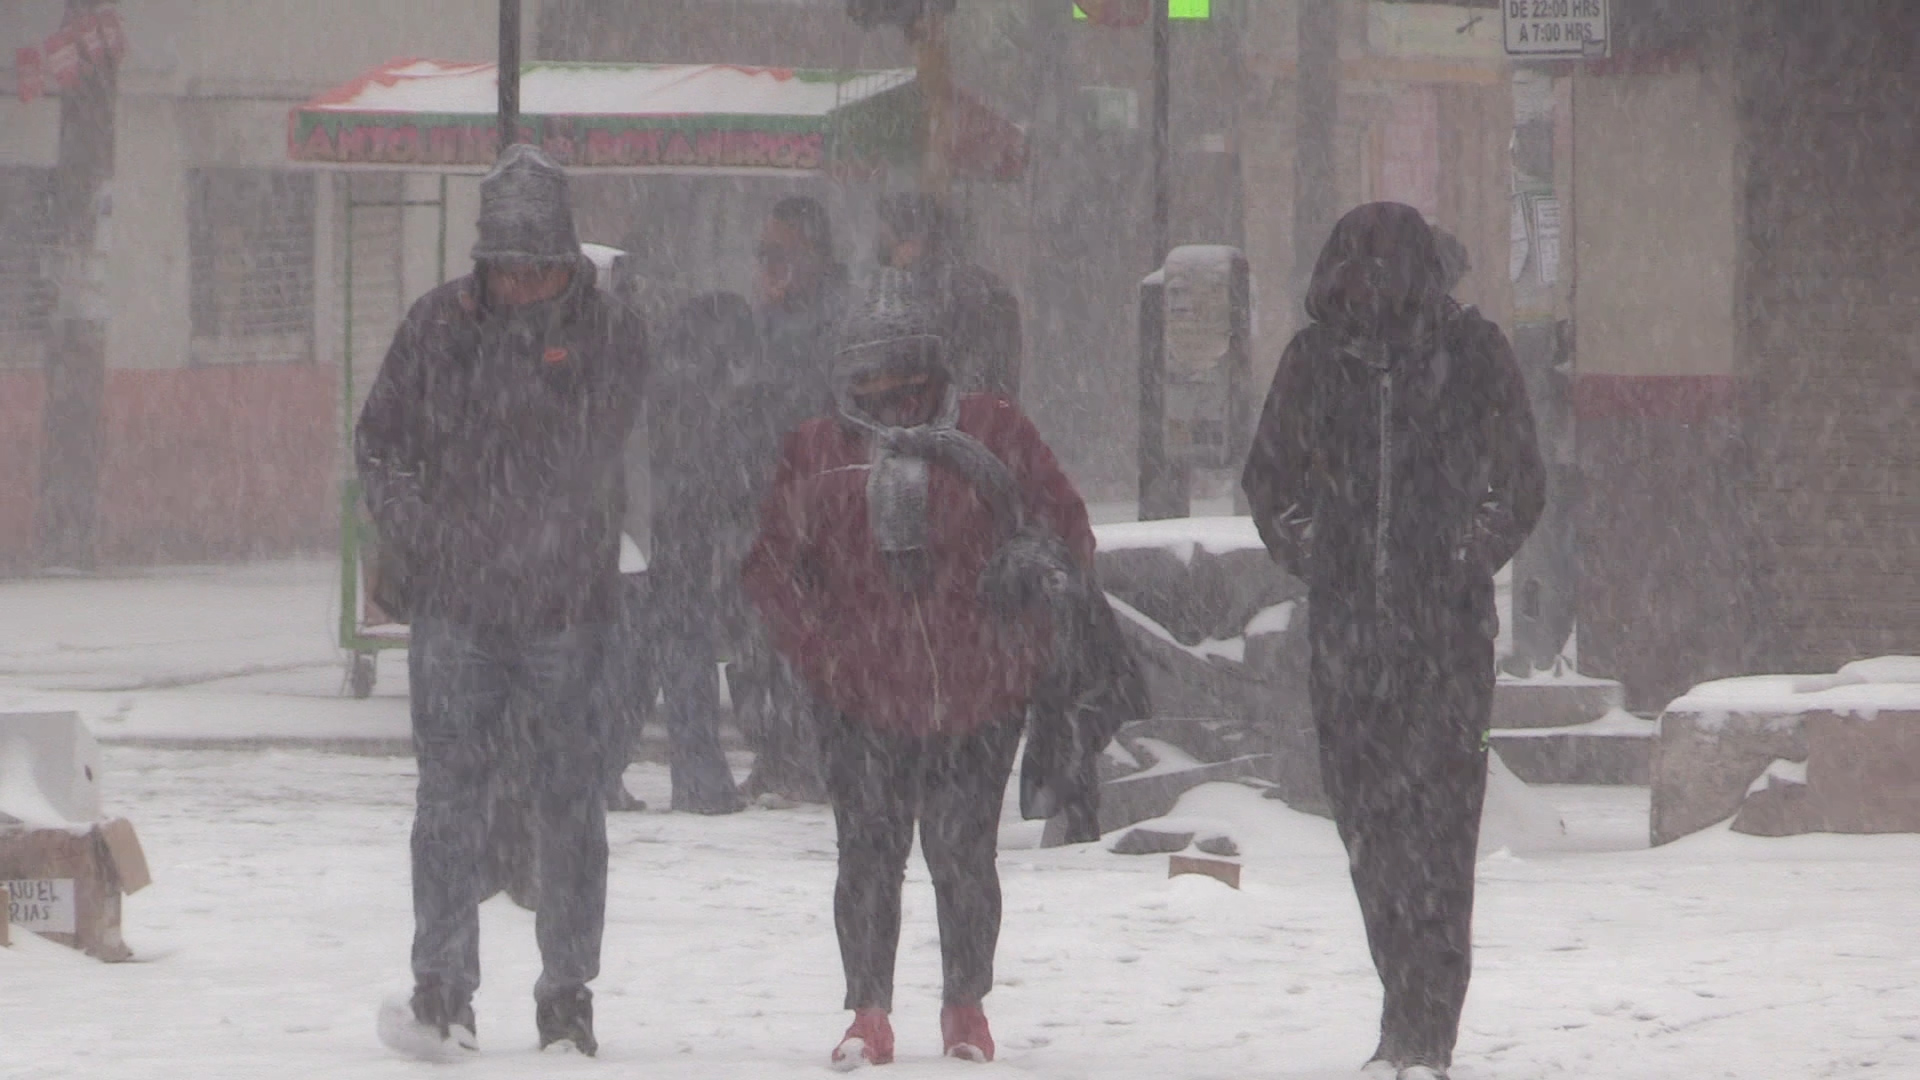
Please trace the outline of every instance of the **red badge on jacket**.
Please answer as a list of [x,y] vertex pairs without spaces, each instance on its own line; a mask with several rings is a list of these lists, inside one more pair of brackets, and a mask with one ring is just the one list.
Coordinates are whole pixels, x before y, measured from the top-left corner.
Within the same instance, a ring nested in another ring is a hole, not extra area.
[[545,349],[543,356],[543,361],[548,364],[559,364],[567,360],[568,352],[564,347],[554,346]]

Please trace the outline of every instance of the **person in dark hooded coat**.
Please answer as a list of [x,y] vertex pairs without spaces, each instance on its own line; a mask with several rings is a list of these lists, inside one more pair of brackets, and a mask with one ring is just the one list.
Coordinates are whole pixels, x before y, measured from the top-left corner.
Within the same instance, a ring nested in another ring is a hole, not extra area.
[[1020,305],[1012,292],[997,275],[965,258],[953,216],[930,194],[909,192],[886,195],[878,203],[877,258],[881,266],[904,270],[938,312],[955,384],[964,393],[994,393],[1017,402],[1020,394],[1024,350]]
[[[830,218],[824,206],[809,196],[788,196],[775,204],[758,237],[755,299],[760,341],[758,363],[738,372],[727,421],[734,433],[731,454],[756,505],[769,488],[783,437],[796,426],[834,408],[833,358],[847,306],[848,274],[836,256]],[[772,648],[758,613],[738,608],[726,613],[727,681],[736,723],[755,756],[752,770],[744,784],[745,794],[765,804],[824,801],[825,791],[811,697]],[[745,550],[729,547],[722,556],[737,563]]]
[[848,318],[839,355],[840,415],[811,420],[787,436],[757,541],[743,568],[744,587],[767,621],[775,645],[821,704],[819,723],[840,854],[834,911],[853,1023],[834,1055],[836,1064],[883,1063],[893,1058],[891,1008],[904,870],[917,823],[934,885],[944,971],[942,1035],[948,1055],[987,1061],[994,1048],[981,1002],[990,990],[1002,906],[995,859],[1000,811],[1026,715],[1049,653],[1044,612],[996,611],[983,594],[983,576],[1007,538],[1003,521],[961,462],[992,459],[1029,520],[1041,524],[1079,566],[1091,566],[1094,541],[1083,502],[1030,421],[1001,396],[958,393],[946,365],[938,318],[898,271],[881,271],[870,298]]
[[739,609],[737,565],[755,526],[754,475],[772,468],[755,460],[773,453],[742,431],[740,373],[757,365],[760,346],[753,310],[744,296],[722,292],[695,297],[672,316],[661,336],[660,370],[648,396],[648,425],[652,471],[652,559],[648,571],[649,595],[645,620],[671,739],[673,808],[705,813],[731,813],[743,806],[716,735],[720,719],[718,656],[722,640],[736,637]]
[[1527,396],[1509,344],[1497,326],[1446,298],[1446,274],[1429,225],[1409,206],[1375,202],[1342,218],[1317,261],[1306,304],[1312,323],[1294,337],[1279,364],[1242,480],[1260,534],[1277,562],[1310,585],[1311,698],[1325,784],[1344,844],[1384,997],[1380,1042],[1367,1069],[1382,1076],[1445,1077],[1468,984],[1475,856],[1486,775],[1497,622],[1492,575],[1515,554],[1544,509],[1544,475]]
[[589,982],[598,975],[608,856],[601,775],[605,741],[589,703],[620,596],[618,554],[625,495],[622,450],[638,413],[646,360],[644,327],[632,313],[601,294],[575,235],[565,172],[533,146],[509,147],[483,181],[474,273],[429,292],[413,305],[396,334],[356,426],[354,450],[368,508],[405,594],[395,601],[410,617],[411,724],[419,775],[412,843],[414,992],[382,1009],[380,1034],[397,1049],[426,1056],[456,1056],[475,1047],[472,996],[480,981],[478,904],[499,885],[487,861],[494,792],[508,784],[531,813],[539,878],[536,932],[544,968],[533,990],[539,1042],[595,1053]]

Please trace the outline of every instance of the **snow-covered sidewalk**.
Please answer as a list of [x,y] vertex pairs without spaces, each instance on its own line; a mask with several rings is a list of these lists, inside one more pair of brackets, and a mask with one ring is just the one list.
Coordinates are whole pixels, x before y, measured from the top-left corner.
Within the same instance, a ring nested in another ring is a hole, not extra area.
[[375,698],[357,703],[344,700],[345,668],[338,646],[339,564],[327,558],[212,567],[169,567],[110,576],[0,580],[0,711],[72,710],[78,712],[102,742],[174,745],[263,744],[402,748],[408,739],[404,652],[383,654]]
[[[0,582],[0,709],[78,708],[106,741],[106,809],[137,822],[156,884],[126,900],[126,937],[144,962],[109,967],[28,936],[0,954],[0,1078],[89,1080],[428,1077],[436,1068],[393,1059],[374,1040],[373,1013],[384,992],[405,987],[410,917],[406,865],[414,770],[409,759],[288,749],[306,742],[404,743],[405,674],[389,655],[373,700],[344,698],[333,632],[334,564],[315,561],[102,578]],[[1455,1074],[1461,1080],[1920,1077],[1920,941],[1911,930],[1920,883],[1920,836],[1749,838],[1718,828],[1648,851],[1646,789],[1540,788],[1569,826],[1549,847],[1482,862],[1475,979]],[[1036,826],[1007,817],[1003,832],[1007,916],[991,1010],[1002,1060],[982,1068],[937,1058],[938,959],[931,893],[923,866],[912,866],[896,1020],[902,1059],[885,1077],[1037,1076],[1065,1080],[1318,1080],[1351,1076],[1372,1045],[1379,993],[1333,828],[1230,784],[1196,790],[1176,813],[1225,826],[1244,849],[1245,890],[1194,877],[1167,880],[1164,857],[1124,857],[1091,847],[1039,851]],[[818,1077],[845,1021],[830,913],[834,830],[821,807],[714,818],[656,813],[616,816],[605,970],[598,984],[599,1061],[536,1056],[529,989],[537,970],[530,915],[496,899],[484,911],[483,1059],[457,1071],[477,1079],[571,1074],[717,1080]],[[667,803],[664,769],[636,765],[628,784],[656,806]]]
[[[1476,974],[1456,1074],[1463,1080],[1920,1076],[1920,950],[1911,931],[1912,898],[1920,892],[1920,837],[1760,839],[1715,830],[1657,851],[1643,850],[1645,792],[1635,789],[1547,788],[1571,824],[1564,850],[1483,863]],[[373,1040],[373,1011],[383,991],[403,987],[410,922],[406,872],[412,769],[408,760],[299,751],[184,751],[116,747],[108,752],[110,808],[140,822],[157,884],[126,901],[127,938],[146,962],[108,967],[32,938],[0,953],[0,1074],[12,1078],[367,1078],[435,1075],[433,1067],[392,1059]],[[1349,1077],[1370,1046],[1378,993],[1332,827],[1229,785],[1198,790],[1179,812],[1228,823],[1246,850],[1244,892],[1201,878],[1166,879],[1165,858],[1116,856],[1094,848],[1035,850],[1031,825],[1004,829],[1007,917],[991,1010],[1003,1057],[983,1074],[1133,1080]],[[485,907],[480,1021],[485,1057],[460,1073],[477,1078],[586,1074],[720,1080],[818,1076],[844,1021],[830,915],[833,826],[821,808],[709,817],[664,814],[616,815],[605,971],[597,986],[601,1059],[551,1061],[534,1054],[529,988],[537,970],[530,916],[497,899]],[[918,865],[910,871],[898,1014],[902,1059],[888,1077],[957,1077],[970,1066],[937,1059],[937,946],[929,883]],[[665,802],[665,772],[642,764],[629,777],[642,796]]]

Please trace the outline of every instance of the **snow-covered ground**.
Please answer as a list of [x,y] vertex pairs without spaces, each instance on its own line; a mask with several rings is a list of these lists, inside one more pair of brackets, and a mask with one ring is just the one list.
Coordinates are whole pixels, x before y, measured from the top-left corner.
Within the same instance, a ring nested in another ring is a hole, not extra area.
[[405,742],[408,730],[404,652],[383,653],[375,699],[354,703],[342,701],[346,671],[338,649],[339,564],[317,559],[228,567],[167,568],[114,576],[0,581],[0,710],[78,710],[102,741],[359,739]]
[[[1569,828],[1550,848],[1483,861],[1476,968],[1455,1075],[1461,1080],[1920,1077],[1920,942],[1911,930],[1920,883],[1920,836],[1748,838],[1717,828],[1650,852],[1645,789],[1542,788]],[[14,1078],[371,1078],[440,1076],[440,1068],[393,1059],[373,1039],[373,1013],[384,992],[405,987],[409,920],[406,845],[413,776],[409,760],[282,747],[181,749],[130,745],[105,722],[107,808],[138,823],[156,884],[126,901],[126,935],[143,962],[108,967],[30,937],[0,952],[0,1077]],[[991,1012],[1002,1060],[985,1068],[938,1059],[938,964],[931,892],[923,866],[911,868],[896,1020],[902,1059],[884,1077],[1034,1076],[1072,1080],[1315,1080],[1350,1076],[1372,1046],[1378,994],[1333,828],[1228,784],[1193,793],[1177,815],[1224,825],[1244,849],[1244,891],[1202,878],[1167,879],[1165,858],[1116,856],[1094,846],[1039,851],[1034,826],[1009,819],[1003,831],[1007,915]],[[710,817],[656,813],[615,816],[605,972],[597,984],[598,1061],[536,1056],[529,990],[537,969],[530,915],[496,899],[484,911],[481,1060],[454,1071],[476,1078],[582,1075],[738,1080],[820,1076],[844,1021],[830,915],[833,830],[822,808]],[[283,565],[124,579],[0,583],[0,708],[68,707],[186,736],[202,718],[226,733],[405,729],[397,663],[372,701],[339,698],[324,564]],[[665,805],[665,771],[643,763],[628,778],[641,797]]]

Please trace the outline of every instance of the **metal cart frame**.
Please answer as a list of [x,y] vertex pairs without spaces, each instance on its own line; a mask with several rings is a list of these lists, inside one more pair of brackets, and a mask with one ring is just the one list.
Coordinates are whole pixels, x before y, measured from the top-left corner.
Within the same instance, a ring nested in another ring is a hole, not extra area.
[[350,693],[357,698],[370,697],[377,680],[377,656],[382,651],[407,648],[410,637],[404,628],[382,629],[368,626],[364,619],[370,599],[361,550],[375,534],[362,512],[362,491],[352,453],[355,426],[354,261],[354,220],[356,210],[380,208],[435,208],[438,213],[438,239],[436,247],[436,283],[445,284],[447,277],[448,203],[448,173],[440,172],[437,199],[394,199],[358,201],[354,196],[353,172],[347,170],[344,201],[342,369],[340,408],[344,452],[340,482],[340,523],[341,595],[339,646],[347,652],[346,682]]

